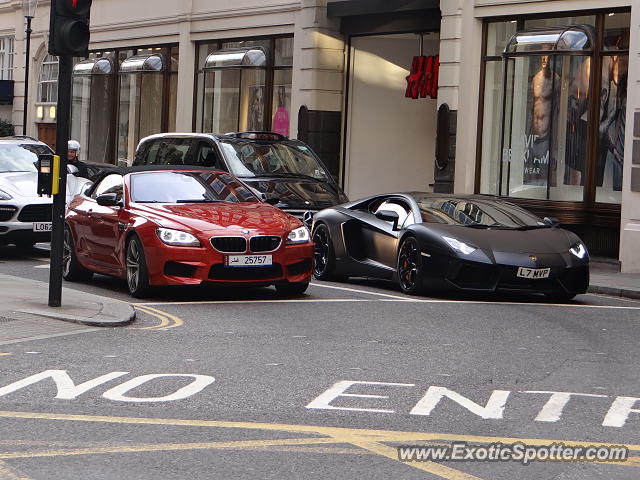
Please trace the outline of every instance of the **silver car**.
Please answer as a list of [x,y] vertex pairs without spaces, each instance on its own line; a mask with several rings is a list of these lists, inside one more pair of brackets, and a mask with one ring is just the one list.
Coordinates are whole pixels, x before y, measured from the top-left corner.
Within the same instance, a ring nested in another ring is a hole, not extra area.
[[[49,154],[53,153],[47,145],[39,141],[24,137],[0,138],[0,244],[14,244],[21,247],[29,247],[38,242],[50,242],[52,211],[52,199],[45,196],[40,197],[37,193],[37,185],[38,175],[36,167],[39,154]],[[85,190],[91,182],[85,178],[68,175],[66,195],[67,203],[77,194]]]

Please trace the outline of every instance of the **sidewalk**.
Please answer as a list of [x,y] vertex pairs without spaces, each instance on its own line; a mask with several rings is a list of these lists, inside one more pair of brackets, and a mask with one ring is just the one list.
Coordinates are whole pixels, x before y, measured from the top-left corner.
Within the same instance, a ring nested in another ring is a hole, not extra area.
[[[10,327],[8,322],[25,321],[32,321],[36,319],[53,319],[96,327],[113,327],[125,325],[135,320],[135,311],[131,305],[121,302],[63,287],[62,300],[62,307],[54,308],[47,305],[49,288],[48,283],[0,274],[0,330]],[[16,324],[11,322],[11,328],[16,328]]]
[[628,273],[619,273],[619,267],[614,263],[609,263],[596,260],[591,262],[589,293],[595,293],[634,299],[640,299],[640,273],[636,274]]

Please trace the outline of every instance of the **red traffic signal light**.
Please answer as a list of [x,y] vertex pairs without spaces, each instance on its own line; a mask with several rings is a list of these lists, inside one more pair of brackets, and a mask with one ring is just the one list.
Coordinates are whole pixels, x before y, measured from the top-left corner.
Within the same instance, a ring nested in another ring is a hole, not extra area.
[[53,55],[70,55],[78,57],[86,57],[88,54],[89,36],[90,38],[89,27],[91,0],[51,0],[51,12],[49,42],[49,53]]

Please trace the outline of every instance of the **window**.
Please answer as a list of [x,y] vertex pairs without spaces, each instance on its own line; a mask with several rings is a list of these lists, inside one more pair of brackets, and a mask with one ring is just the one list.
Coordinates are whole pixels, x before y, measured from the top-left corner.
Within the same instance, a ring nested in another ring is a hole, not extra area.
[[274,131],[285,136],[289,136],[293,51],[293,37],[279,37],[279,38],[225,41],[200,44],[198,50],[198,85],[196,99],[196,129],[203,132],[224,133],[239,131]]
[[100,195],[107,193],[118,193],[122,194],[123,183],[123,179],[122,175],[118,174],[112,174],[105,177],[99,184],[92,193],[91,198],[95,199]]
[[222,162],[219,161],[219,157],[214,146],[210,143],[206,142],[199,142],[195,158],[195,164],[197,165],[219,169],[226,170],[226,169]]
[[399,218],[397,223],[398,227],[403,227],[407,222],[407,226],[414,222],[409,222],[409,217],[412,217],[411,210],[406,203],[396,199],[389,199],[381,202],[378,206],[374,208],[372,212],[374,215],[382,211],[391,211],[397,213]]
[[48,54],[44,59],[41,65],[38,86],[38,102],[43,103],[57,103],[58,95],[58,58]]
[[15,53],[14,50],[14,38],[9,36],[5,37],[0,37],[0,80],[13,80],[13,62]]
[[[505,196],[536,201],[555,201],[581,203],[591,205],[598,203],[620,203],[624,144],[630,14],[626,12],[603,13],[577,17],[519,19],[486,23],[482,70],[484,79],[481,143],[478,149],[479,174],[476,182],[479,193]],[[600,85],[593,85],[593,78],[600,78]]]

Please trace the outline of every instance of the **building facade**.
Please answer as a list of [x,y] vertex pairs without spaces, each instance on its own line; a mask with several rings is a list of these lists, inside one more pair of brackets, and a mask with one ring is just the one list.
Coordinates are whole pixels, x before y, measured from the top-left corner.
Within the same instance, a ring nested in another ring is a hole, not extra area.
[[[352,198],[385,191],[417,190],[498,195],[560,221],[584,237],[593,254],[619,258],[624,271],[640,271],[640,121],[640,93],[637,62],[628,61],[639,54],[640,7],[629,0],[477,0],[236,0],[142,1],[106,0],[92,4],[90,57],[74,62],[72,136],[83,144],[82,158],[95,162],[132,161],[139,138],[162,131],[196,131],[271,130],[309,142]],[[27,133],[52,143],[55,138],[57,60],[46,53],[49,2],[40,0],[33,24]],[[19,0],[0,0],[0,81],[11,82],[12,96],[3,96],[6,87],[0,84],[0,116],[22,129],[24,81],[24,18]]]

